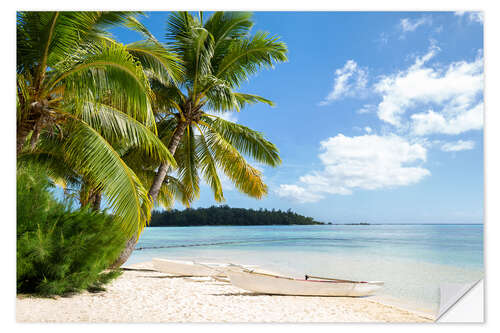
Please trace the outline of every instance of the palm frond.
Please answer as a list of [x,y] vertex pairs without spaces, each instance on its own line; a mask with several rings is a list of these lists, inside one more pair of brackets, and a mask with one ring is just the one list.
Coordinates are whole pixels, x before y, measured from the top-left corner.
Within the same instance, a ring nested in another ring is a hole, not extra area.
[[208,117],[203,117],[203,123],[200,123],[209,131],[217,132],[229,144],[240,152],[254,159],[254,160],[267,165],[275,167],[281,164],[281,160],[277,147],[272,143],[264,138],[262,133],[255,131],[243,125],[231,122],[221,118],[212,119]]
[[183,68],[180,63],[180,59],[163,45],[156,41],[152,40],[145,40],[126,45],[127,50],[141,63],[148,76],[156,79],[163,84],[168,84],[180,80],[183,73]]
[[174,169],[176,166],[176,162],[174,158],[165,146],[157,136],[142,124],[128,115],[110,106],[103,104],[98,104],[86,103],[83,107],[80,115],[81,119],[87,123],[109,142],[116,142],[125,141],[128,147],[137,147],[148,156],[156,161],[170,164]]
[[132,170],[128,167],[109,143],[92,128],[83,123],[75,122],[71,135],[66,137],[62,147],[65,163],[75,170],[91,183],[102,189],[114,214],[121,219],[124,230],[129,237],[141,231],[146,225],[150,218],[151,209],[153,205],[149,199],[147,191],[142,185],[139,179]]
[[220,64],[214,65],[213,71],[215,76],[228,82],[234,87],[239,86],[242,81],[247,80],[249,76],[254,74],[262,67],[272,68],[276,63],[287,61],[287,47],[283,42],[279,41],[279,37],[269,37],[269,34],[265,32],[257,32],[251,39],[234,39],[228,47],[228,52],[220,62]]
[[214,51],[214,42],[213,37],[208,30],[203,27],[198,19],[186,12],[177,12],[170,15],[167,24],[167,39],[173,50],[182,59],[185,69],[185,76],[184,80],[185,84],[189,85],[195,94],[198,90],[198,80],[204,76],[211,73],[211,66],[210,61]]
[[200,82],[200,86],[204,93],[207,99],[206,106],[210,109],[215,111],[219,111],[234,110],[238,109],[239,104],[229,83],[216,77],[212,75],[205,75]]
[[185,39],[189,38],[191,34],[192,29],[201,27],[201,23],[188,12],[184,11],[178,11],[170,14],[167,21],[167,27],[166,38],[169,44],[173,45],[177,53],[181,53],[185,47],[184,43]]
[[99,40],[105,36],[109,36],[105,29],[112,26],[125,24],[129,18],[139,14],[134,12],[115,11],[111,12],[93,11],[76,11],[54,12],[26,11],[17,13],[17,72],[30,69],[45,62],[46,66],[51,67],[68,57],[83,43]]
[[156,43],[160,43],[152,33],[148,30],[146,26],[139,21],[135,16],[129,16],[124,23],[124,27],[125,26],[130,29],[139,33],[147,40],[152,41]]
[[28,72],[24,74],[16,74],[16,84],[17,92],[16,96],[17,122],[18,124],[23,121],[28,117],[28,112],[22,108],[27,108],[31,104],[32,100],[32,95],[30,87],[33,84],[31,74]]
[[251,94],[239,93],[235,93],[233,94],[238,104],[239,109],[241,109],[250,104],[255,104],[259,102],[267,104],[274,107],[274,103],[272,101],[260,96]]
[[208,145],[217,163],[218,168],[220,168],[233,183],[238,190],[252,197],[261,199],[260,198],[267,194],[267,186],[263,181],[261,172],[250,165],[238,151],[235,147],[234,147],[217,132],[215,131],[205,131],[205,137]]
[[198,198],[199,196],[199,179],[198,168],[200,159],[196,149],[196,143],[193,134],[192,127],[188,126],[184,135],[174,155],[178,165],[177,174],[180,181],[182,182],[189,197]]
[[247,38],[254,22],[251,19],[253,15],[252,13],[244,12],[224,12],[220,11],[213,14],[207,21],[204,26],[206,30],[210,32],[214,39],[214,55],[211,61],[213,67],[217,68],[220,62],[227,53],[229,44],[235,39]]
[[52,151],[31,151],[20,154],[17,159],[18,168],[22,168],[24,166],[35,164],[43,169],[47,175],[55,184],[59,185],[64,189],[70,184],[76,184],[79,180],[79,175],[65,163],[63,154],[57,151]]
[[[181,202],[184,206],[189,207],[192,202],[196,199],[192,196],[191,197],[192,191],[191,193],[187,191],[183,183],[178,179],[172,176],[167,175],[164,180],[163,184],[160,189],[157,200],[155,203],[155,207],[160,206],[167,209],[171,209],[174,205],[176,200],[177,201]],[[145,187],[150,187],[156,172],[152,170],[141,170],[136,172],[136,173]]]
[[169,209],[173,207],[175,201],[181,202],[185,207],[189,207],[195,199],[191,192],[187,190],[183,183],[178,179],[171,176],[166,176],[164,183],[160,191],[158,199],[158,203],[165,208]]
[[65,60],[53,68],[51,81],[47,83],[49,91],[55,89],[59,86],[63,86],[66,100],[71,100],[77,103],[94,102],[107,100],[118,109],[122,110],[150,128],[155,128],[154,116],[151,107],[149,98],[151,94],[148,81],[142,67],[122,45],[105,43],[101,43],[82,46],[72,57]]
[[179,106],[184,103],[186,99],[182,92],[177,85],[171,84],[165,84],[153,78],[150,81],[151,88],[154,94],[154,103],[153,107],[155,113],[168,113],[173,110],[178,112],[182,112]]
[[222,185],[218,175],[216,163],[212,153],[209,148],[209,147],[202,132],[200,128],[200,135],[197,135],[196,139],[197,142],[196,147],[198,151],[197,153],[200,158],[200,165],[201,171],[206,182],[211,188],[214,195],[214,199],[218,202],[222,202],[225,201]]

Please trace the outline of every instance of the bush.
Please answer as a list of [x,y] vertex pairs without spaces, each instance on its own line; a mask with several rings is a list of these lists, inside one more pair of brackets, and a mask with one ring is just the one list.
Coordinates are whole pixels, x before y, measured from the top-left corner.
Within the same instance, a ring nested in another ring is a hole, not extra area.
[[17,180],[17,293],[32,293],[44,296],[57,295],[84,290],[102,290],[102,285],[120,274],[118,271],[103,272],[118,256],[123,248],[126,240],[120,227],[113,217],[104,213],[91,211],[89,208],[71,209],[70,204],[57,201],[50,190],[52,185],[41,169],[23,167],[18,169]]

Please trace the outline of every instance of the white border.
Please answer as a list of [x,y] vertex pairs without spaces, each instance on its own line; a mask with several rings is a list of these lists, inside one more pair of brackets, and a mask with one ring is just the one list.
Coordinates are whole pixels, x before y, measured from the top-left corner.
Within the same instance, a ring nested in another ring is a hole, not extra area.
[[[500,27],[500,13],[494,0],[476,0],[472,2],[463,0],[421,0],[414,2],[395,0],[364,1],[356,0],[330,2],[314,0],[302,1],[283,1],[255,0],[243,2],[237,2],[233,0],[189,1],[121,1],[87,0],[83,2],[76,2],[59,0],[47,2],[34,1],[9,1],[2,4],[1,16],[3,49],[1,53],[3,70],[2,81],[2,117],[0,133],[1,137],[2,155],[1,171],[2,181],[1,203],[3,219],[3,239],[1,243],[5,269],[2,273],[3,305],[1,313],[4,329],[10,330],[50,332],[101,330],[134,331],[145,328],[149,331],[182,330],[196,330],[224,332],[264,330],[269,331],[278,329],[297,331],[309,330],[331,332],[333,328],[348,332],[366,328],[372,331],[402,330],[419,332],[423,327],[430,329],[451,329],[455,332],[469,332],[473,330],[498,327],[499,320],[496,314],[500,307],[498,303],[499,286],[498,264],[494,263],[495,253],[499,254],[498,244],[500,217],[498,208],[500,196],[499,183],[500,185],[500,140],[499,111],[500,83],[498,79],[500,56],[498,38]],[[14,98],[15,66],[15,10],[118,10],[180,10],[263,10],[318,11],[325,10],[344,11],[348,10],[379,11],[437,11],[460,10],[485,10],[485,70],[486,74],[485,103],[486,107],[485,138],[485,264],[486,271],[485,325],[436,324],[428,325],[391,325],[341,324],[327,325],[321,324],[299,325],[282,324],[266,325],[235,324],[231,325],[201,325],[197,324],[181,325],[177,324],[161,325],[135,325],[115,324],[111,327],[107,325],[68,325],[64,324],[52,325],[16,324],[14,307],[15,291],[15,153],[14,147],[15,135],[15,102]]]

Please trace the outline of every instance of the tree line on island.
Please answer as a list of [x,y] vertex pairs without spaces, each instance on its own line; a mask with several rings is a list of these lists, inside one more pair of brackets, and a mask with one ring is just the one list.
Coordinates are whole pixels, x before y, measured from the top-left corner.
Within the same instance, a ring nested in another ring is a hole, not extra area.
[[175,209],[161,212],[157,211],[153,211],[150,225],[151,227],[162,226],[198,226],[221,225],[307,225],[324,224],[315,220],[311,217],[307,217],[296,213],[288,209],[287,211],[262,209],[257,210],[253,209],[236,208],[232,208],[226,205],[220,206],[212,206],[208,208],[203,208],[179,210]]

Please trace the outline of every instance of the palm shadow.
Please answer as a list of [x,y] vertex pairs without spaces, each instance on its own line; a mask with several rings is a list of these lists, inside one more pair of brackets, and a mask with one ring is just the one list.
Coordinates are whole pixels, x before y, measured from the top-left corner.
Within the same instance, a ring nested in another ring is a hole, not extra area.
[[123,271],[131,271],[148,272],[159,272],[153,269],[137,268],[131,268],[121,267],[123,268],[119,268]]

